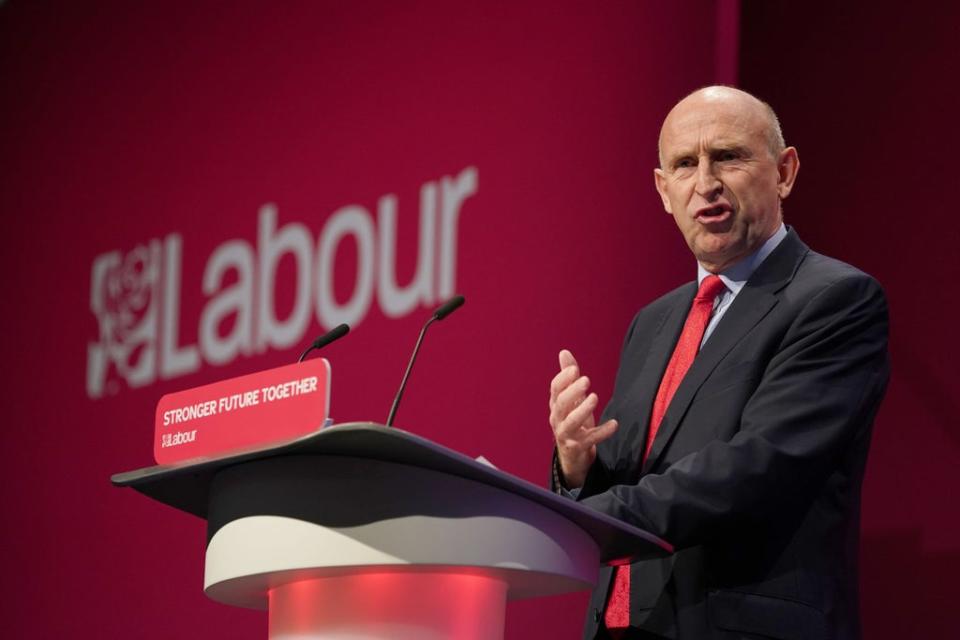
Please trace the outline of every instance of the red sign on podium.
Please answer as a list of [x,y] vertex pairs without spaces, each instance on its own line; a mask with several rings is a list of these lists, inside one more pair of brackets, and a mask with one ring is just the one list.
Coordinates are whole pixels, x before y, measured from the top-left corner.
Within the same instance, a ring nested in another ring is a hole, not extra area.
[[324,425],[329,412],[330,368],[327,359],[315,358],[304,362],[259,372],[163,396],[157,404],[155,430],[154,454],[157,464],[168,465],[188,460],[217,457],[228,453],[277,443],[316,431]]

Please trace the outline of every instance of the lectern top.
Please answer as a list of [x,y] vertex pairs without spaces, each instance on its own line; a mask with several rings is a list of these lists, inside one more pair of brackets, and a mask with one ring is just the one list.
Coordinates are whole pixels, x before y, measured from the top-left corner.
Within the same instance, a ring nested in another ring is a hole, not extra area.
[[130,487],[147,496],[180,510],[206,519],[210,484],[216,474],[227,467],[265,458],[296,455],[341,456],[372,459],[410,465],[469,479],[515,494],[552,510],[574,522],[588,533],[600,547],[602,561],[609,562],[667,555],[674,550],[669,543],[651,534],[514,476],[481,463],[469,457],[412,433],[372,423],[344,423],[277,445],[211,459],[188,461],[174,465],[159,465],[113,475],[111,481],[118,487]]

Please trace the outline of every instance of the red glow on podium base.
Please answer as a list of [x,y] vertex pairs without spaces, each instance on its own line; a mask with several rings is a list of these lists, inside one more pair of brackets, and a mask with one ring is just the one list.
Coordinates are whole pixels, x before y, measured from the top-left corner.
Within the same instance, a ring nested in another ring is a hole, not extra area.
[[459,640],[497,640],[502,639],[507,589],[506,582],[485,576],[448,573],[401,572],[395,571],[303,580],[276,587],[269,591],[269,640],[311,640],[320,638],[333,640],[390,639],[436,640],[453,638]]

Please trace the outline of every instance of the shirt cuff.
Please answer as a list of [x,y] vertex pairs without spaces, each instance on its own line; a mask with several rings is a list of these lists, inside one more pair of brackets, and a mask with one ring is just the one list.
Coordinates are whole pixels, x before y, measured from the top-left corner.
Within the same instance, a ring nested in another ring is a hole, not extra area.
[[575,500],[578,498],[581,488],[568,489],[564,487],[558,456],[555,449],[552,464],[552,476],[554,492],[564,497]]

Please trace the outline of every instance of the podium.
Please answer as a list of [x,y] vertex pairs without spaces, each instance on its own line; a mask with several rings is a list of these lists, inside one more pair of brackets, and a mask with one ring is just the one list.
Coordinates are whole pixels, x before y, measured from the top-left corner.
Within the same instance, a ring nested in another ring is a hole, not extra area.
[[112,482],[207,520],[204,592],[213,600],[235,606],[269,610],[269,640],[389,638],[427,640],[444,638],[495,640],[502,638],[507,600],[567,593],[592,588],[601,563],[616,563],[671,554],[672,546],[657,537],[411,433],[371,423],[345,423],[275,446],[213,459],[150,467],[112,476]]

